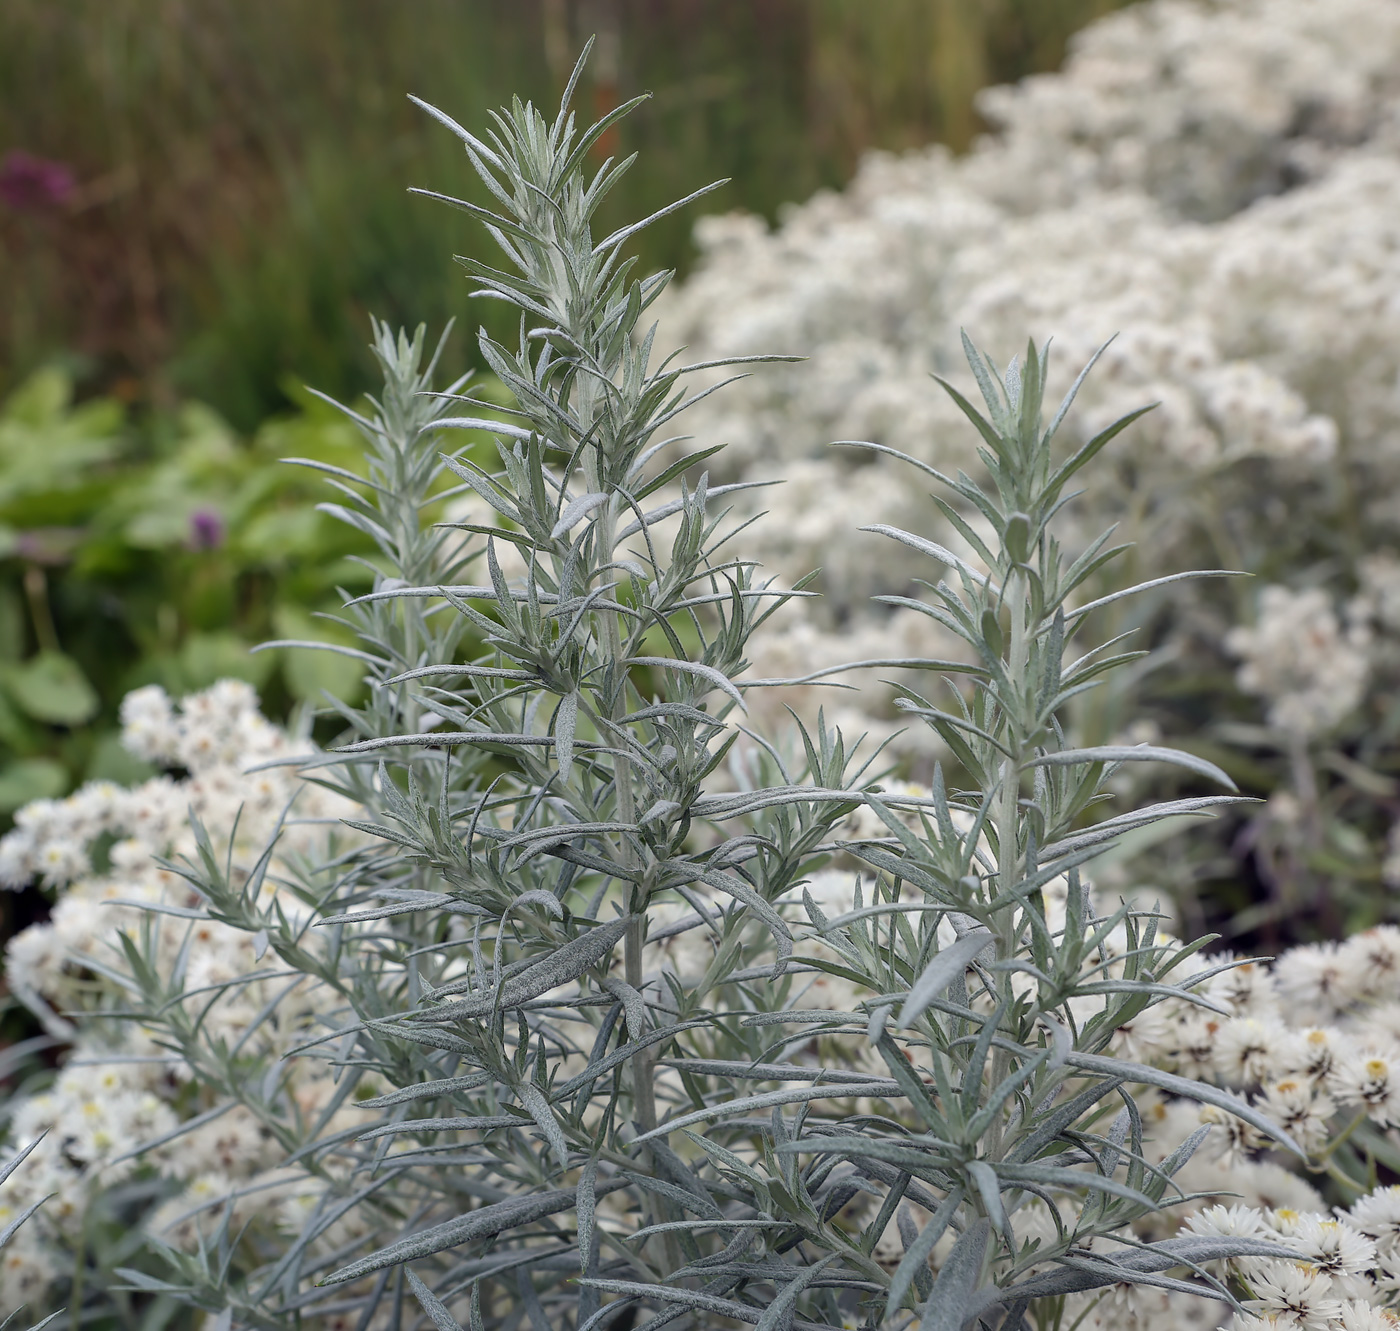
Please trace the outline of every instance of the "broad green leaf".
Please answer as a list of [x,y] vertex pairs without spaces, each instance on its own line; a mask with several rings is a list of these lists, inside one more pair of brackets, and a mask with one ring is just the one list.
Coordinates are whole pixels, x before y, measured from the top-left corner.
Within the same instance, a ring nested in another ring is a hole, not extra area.
[[98,695],[76,661],[61,652],[49,650],[40,653],[19,665],[6,668],[1,678],[15,704],[28,716],[45,723],[70,727],[80,725],[92,719],[100,708]]
[[33,758],[12,762],[0,770],[0,813],[12,812],[32,800],[58,797],[68,789],[69,779],[67,771],[61,763],[49,758]]

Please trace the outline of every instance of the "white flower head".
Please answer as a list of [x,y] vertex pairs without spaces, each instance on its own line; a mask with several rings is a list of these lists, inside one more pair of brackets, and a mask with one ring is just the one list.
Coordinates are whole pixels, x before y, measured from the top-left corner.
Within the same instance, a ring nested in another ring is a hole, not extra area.
[[147,761],[170,764],[178,760],[179,732],[171,702],[164,689],[155,684],[130,692],[123,700],[120,711],[123,745],[134,755]]
[[1344,1301],[1339,1319],[1335,1324],[1339,1331],[1400,1331],[1400,1316],[1363,1298],[1352,1298]]
[[1373,1050],[1352,1055],[1340,1063],[1331,1078],[1331,1090],[1341,1104],[1365,1106],[1368,1116],[1384,1127],[1400,1126],[1400,1056]]
[[1256,1103],[1269,1119],[1287,1132],[1309,1153],[1318,1153],[1326,1143],[1335,1108],[1331,1100],[1310,1079],[1293,1077],[1267,1084]]
[[1214,1055],[1215,1068],[1227,1081],[1238,1085],[1258,1083],[1272,1078],[1280,1072],[1287,1048],[1286,1030],[1279,1021],[1251,1018],[1239,1018],[1223,1023],[1216,1040]]
[[1177,1069],[1182,1075],[1199,1078],[1213,1076],[1216,1068],[1216,1053],[1221,1031],[1227,1020],[1191,1006],[1180,1018],[1174,1037],[1174,1059]]
[[1276,1317],[1278,1327],[1296,1328],[1300,1331],[1327,1331],[1331,1322],[1341,1315],[1341,1300],[1332,1295],[1332,1277],[1315,1267],[1282,1261],[1266,1263],[1264,1268],[1252,1274],[1250,1284],[1255,1297],[1244,1302],[1246,1309],[1261,1315]]
[[[1278,1010],[1278,993],[1273,973],[1265,963],[1244,959],[1215,976],[1204,987],[1204,994],[1236,1017],[1271,1018]],[[1228,953],[1211,959],[1218,964],[1232,959]]]
[[1287,1237],[1287,1243],[1309,1264],[1325,1272],[1344,1287],[1347,1278],[1367,1276],[1375,1266],[1377,1254],[1376,1243],[1357,1229],[1341,1220],[1312,1215],[1303,1216]]
[[1389,1254],[1400,1254],[1400,1186],[1392,1185],[1379,1188],[1357,1200],[1348,1213],[1352,1224],[1361,1232],[1375,1240],[1380,1251]]
[[1282,733],[1307,738],[1328,733],[1359,704],[1370,670],[1365,634],[1343,628],[1327,592],[1315,587],[1296,592],[1281,586],[1268,586],[1261,592],[1258,619],[1254,628],[1235,628],[1226,637],[1226,647],[1243,662],[1237,677],[1240,689],[1267,699],[1269,724]]
[[1356,977],[1356,984],[1359,994],[1372,1001],[1392,1001],[1400,999],[1400,929],[1393,925],[1380,925],[1353,936],[1341,945],[1338,951],[1343,962]]
[[1335,943],[1323,943],[1292,948],[1280,956],[1274,968],[1277,983],[1284,996],[1301,1010],[1341,1013],[1353,1004],[1361,992],[1361,978],[1353,961],[1343,956],[1340,948]]
[[1200,1123],[1213,1129],[1206,1148],[1216,1159],[1229,1164],[1248,1156],[1262,1145],[1264,1139],[1258,1130],[1243,1119],[1213,1105],[1202,1104],[1198,1111]]
[[1290,1031],[1282,1059],[1287,1073],[1304,1076],[1316,1082],[1325,1081],[1341,1059],[1352,1051],[1352,1041],[1333,1027],[1311,1027]]

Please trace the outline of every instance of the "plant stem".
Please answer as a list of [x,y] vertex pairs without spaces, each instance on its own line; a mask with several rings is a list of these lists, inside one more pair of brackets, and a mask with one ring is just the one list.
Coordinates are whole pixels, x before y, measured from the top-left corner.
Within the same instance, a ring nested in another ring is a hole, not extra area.
[[[1019,794],[1021,747],[1020,735],[1023,730],[1020,715],[1008,714],[1003,732],[1013,755],[1003,762],[997,824],[998,871],[997,896],[1008,892],[1019,876]],[[1008,686],[1012,693],[1011,703],[1018,713],[1023,699],[1028,650],[1025,626],[1026,588],[1024,577],[1013,568],[1004,582],[1004,597],[1010,619],[1010,647],[1007,669]],[[1008,923],[996,931],[996,960],[1005,962],[1014,956],[1018,943],[1014,911],[1001,916]],[[993,1160],[999,1157],[1003,1132],[1003,1115],[998,1114],[990,1124],[986,1139],[986,1155]],[[1003,1048],[995,1051],[992,1058],[991,1085],[997,1086],[1010,1071],[1009,1056]],[[1000,982],[1003,1000],[1011,997],[1010,971],[1003,971]]]
[[1329,1161],[1333,1155],[1342,1145],[1346,1143],[1355,1132],[1366,1121],[1368,1114],[1364,1108],[1358,1112],[1337,1137],[1332,1140],[1326,1149],[1318,1158],[1319,1162]]
[[32,618],[36,645],[40,651],[57,653],[61,650],[48,594],[47,581],[43,568],[36,564],[28,564],[25,569],[23,583]]
[[[617,672],[609,706],[609,720],[617,722],[628,713],[627,678],[620,611],[603,612],[604,651]],[[643,954],[647,931],[646,903],[635,886],[628,887],[633,898],[628,904],[630,919],[624,941],[625,982],[640,993],[644,982]],[[652,1081],[653,1049],[640,1049],[631,1060],[634,1111],[638,1126],[644,1133],[658,1126]],[[630,761],[624,753],[617,753],[614,758],[614,787],[617,821],[631,826],[637,820]],[[605,504],[595,530],[600,574],[605,575],[613,557],[615,518],[613,498]],[[635,857],[625,832],[620,841],[623,862],[634,865]],[[586,481],[595,488],[602,485],[602,466],[594,462]],[[644,1034],[640,1031],[629,1031],[629,1038],[636,1040]]]

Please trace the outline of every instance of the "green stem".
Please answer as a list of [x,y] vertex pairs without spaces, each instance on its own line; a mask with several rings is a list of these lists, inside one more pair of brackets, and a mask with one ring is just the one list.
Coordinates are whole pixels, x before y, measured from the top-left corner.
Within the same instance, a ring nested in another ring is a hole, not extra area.
[[1326,1163],[1325,1172],[1344,1189],[1347,1202],[1353,1201],[1366,1192],[1366,1185],[1345,1173],[1334,1161],[1329,1159]]
[[36,644],[40,651],[58,653],[61,649],[48,595],[47,580],[42,568],[36,564],[30,564],[25,568],[23,583],[31,614]]
[[[1022,730],[1020,715],[1010,714],[1005,719],[1004,733],[1013,754],[1002,763],[999,808],[997,815],[998,876],[997,895],[1007,892],[1017,881],[1019,868],[1019,791]],[[1024,577],[1014,570],[1008,574],[1003,591],[1010,619],[1010,647],[1006,670],[1012,705],[1019,712],[1023,695],[1028,656],[1028,645],[1025,622],[1026,588]],[[1015,956],[1018,940],[1013,911],[1001,917],[1008,922],[996,931],[996,960],[1006,961]],[[996,1115],[986,1134],[987,1158],[999,1158],[1003,1132],[1003,1115]],[[992,1059],[991,1084],[997,1086],[1011,1070],[1007,1051],[997,1048]],[[1000,981],[1003,999],[1011,998],[1010,971],[1004,971]]]
[[[620,611],[602,612],[603,650],[616,672],[608,709],[608,719],[617,723],[628,711],[626,658]],[[644,981],[643,955],[647,932],[646,901],[634,885],[628,907],[631,916],[624,942],[624,972],[627,983],[640,992]],[[653,1085],[654,1049],[639,1050],[631,1060],[634,1110],[638,1126],[644,1133],[658,1126]],[[617,821],[624,824],[636,824],[636,809],[630,760],[622,752],[614,756],[614,787]],[[614,554],[616,516],[613,496],[603,505],[595,530],[595,547],[599,576],[605,577]],[[592,491],[602,490],[606,479],[601,441],[585,452],[585,481]],[[593,415],[593,393],[587,387],[580,393],[579,416],[586,427],[591,427]],[[621,838],[620,853],[624,863],[635,867],[635,857],[625,832]],[[634,1040],[643,1032],[628,1032]]]
[[87,1256],[88,1228],[89,1218],[86,1208],[83,1214],[74,1255],[74,1267],[72,1283],[69,1295],[70,1303],[70,1325],[73,1331],[79,1331],[80,1326],[84,1294],[84,1281]]
[[1327,1147],[1317,1158],[1319,1163],[1327,1162],[1341,1146],[1345,1144],[1355,1132],[1368,1118],[1367,1110],[1363,1109],[1358,1112],[1337,1137],[1330,1142]]

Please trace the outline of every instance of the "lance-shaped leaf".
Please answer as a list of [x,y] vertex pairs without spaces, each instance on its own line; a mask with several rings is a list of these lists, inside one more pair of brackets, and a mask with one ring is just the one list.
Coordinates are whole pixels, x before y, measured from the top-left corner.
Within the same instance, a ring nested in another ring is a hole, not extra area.
[[437,1020],[484,1016],[494,1010],[509,1010],[578,978],[603,959],[624,935],[629,921],[624,917],[594,927],[538,961],[502,985],[500,994],[485,993],[439,1007],[421,1010],[411,1015],[416,1019]]
[[935,1246],[952,1221],[962,1203],[964,1191],[959,1187],[949,1192],[915,1239],[907,1248],[892,1278],[887,1297],[885,1316],[891,1319],[903,1302],[919,1271],[926,1271],[929,1259]]
[[438,1331],[463,1331],[460,1325],[443,1304],[410,1268],[406,1273],[408,1284],[423,1309],[428,1315]]
[[750,1324],[758,1324],[763,1310],[736,1301],[681,1287],[604,1279],[583,1278],[577,1283],[606,1292],[614,1293],[634,1299],[650,1298],[665,1303],[678,1304],[695,1311],[712,1313]]
[[608,495],[603,492],[592,492],[574,499],[566,506],[557,522],[551,530],[551,538],[556,539],[568,533],[586,516],[608,500]]
[[[494,1203],[408,1236],[368,1256],[335,1271],[319,1280],[321,1285],[342,1283],[391,1266],[420,1259],[472,1241],[493,1237],[508,1230],[531,1224],[547,1217],[570,1209],[576,1204],[577,1192],[575,1188],[547,1191]],[[601,1196],[626,1186],[626,1179],[614,1179],[597,1186],[596,1195]]]
[[554,729],[560,781],[567,782],[570,778],[572,771],[579,699],[577,691],[571,691],[561,699],[555,716]]
[[1290,1135],[1243,1099],[1208,1083],[1168,1073],[1152,1067],[1105,1056],[1083,1053],[1071,1053],[1066,1061],[1069,1066],[1132,1083],[1154,1085],[1181,1097],[1212,1105],[1248,1123],[1303,1159],[1307,1156]]
[[0,1184],[4,1183],[19,1167],[47,1135],[47,1128],[33,1140],[0,1165]]
[[840,1254],[831,1254],[804,1269],[782,1288],[757,1323],[758,1331],[781,1331],[802,1292],[831,1265],[840,1259]]
[[972,1314],[971,1307],[979,1280],[990,1233],[990,1223],[984,1218],[976,1221],[961,1235],[944,1263],[924,1308],[920,1331],[959,1331]]
[[937,543],[884,523],[860,528],[860,530],[886,536],[934,558],[948,566],[955,568],[977,585],[985,585],[995,595],[997,590],[987,577],[966,561]]
[[1075,621],[1103,606],[1147,590],[1182,581],[1218,577],[1251,576],[1247,573],[1227,570],[1202,570],[1198,571],[1188,571],[1156,578],[1104,596],[1066,613],[1065,619],[1067,624]]
[[639,656],[628,658],[628,664],[676,670],[695,675],[730,697],[743,709],[745,705],[739,689],[720,671],[703,663],[664,657]]
[[969,931],[935,955],[911,989],[899,1014],[900,1026],[910,1026],[940,996],[993,941],[993,935],[986,928],[977,928]]
[[[1102,1257],[1094,1269],[1066,1268],[1044,1273],[1001,1289],[991,1287],[982,1291],[968,1303],[966,1317],[972,1318],[1000,1304],[1008,1305],[1030,1299],[1053,1297],[1097,1288],[1116,1283],[1131,1283],[1138,1274],[1161,1272],[1182,1265],[1200,1266],[1209,1262],[1245,1256],[1269,1257],[1284,1260],[1296,1259],[1297,1255],[1278,1244],[1252,1238],[1189,1237],[1161,1241],[1113,1258]],[[1208,1285],[1193,1286],[1192,1292],[1210,1297],[1218,1297]]]
[[506,1127],[525,1127],[527,1121],[517,1115],[496,1115],[409,1119],[400,1122],[381,1125],[358,1134],[356,1141],[370,1141],[386,1137],[456,1131],[488,1130]]
[[1232,790],[1237,788],[1235,783],[1224,770],[1207,760],[1177,749],[1142,744],[1133,746],[1108,745],[1058,751],[1037,756],[1029,760],[1029,766],[1048,765],[1075,765],[1096,762],[1112,763],[1153,761],[1182,767],[1207,777]]
[[645,1141],[697,1123],[758,1109],[767,1109],[781,1105],[831,1099],[859,1098],[865,1096],[884,1098],[903,1098],[903,1091],[890,1090],[892,1083],[888,1081],[869,1081],[811,1088],[795,1088],[729,1101],[684,1114],[638,1137],[637,1141]]
[[568,1146],[558,1122],[542,1092],[534,1085],[526,1083],[515,1089],[521,1101],[539,1127],[555,1153],[561,1169],[568,1168]]

